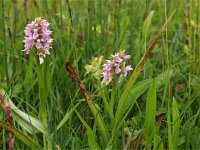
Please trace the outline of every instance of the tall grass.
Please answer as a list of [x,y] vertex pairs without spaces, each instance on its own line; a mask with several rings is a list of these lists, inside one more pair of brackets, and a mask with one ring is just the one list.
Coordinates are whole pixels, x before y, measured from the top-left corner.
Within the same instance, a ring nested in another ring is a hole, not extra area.
[[[140,61],[146,50],[165,22],[171,15],[178,1],[168,0],[163,1],[157,0],[148,1],[132,0],[59,0],[31,0],[11,1],[1,0],[0,19],[0,86],[6,93],[3,99],[9,102],[14,120],[15,126],[9,125],[4,110],[0,111],[1,126],[0,135],[0,149],[4,149],[9,136],[9,132],[15,132],[15,144],[14,149],[39,148],[44,146],[42,139],[44,131],[40,110],[41,106],[40,99],[43,93],[48,101],[42,106],[46,106],[48,135],[49,141],[54,149],[82,149],[86,148],[97,149],[104,148],[111,149],[116,148],[179,149],[200,149],[199,123],[200,105],[199,99],[200,63],[200,23],[200,4],[199,0],[182,1],[168,25],[163,31],[150,55],[145,61]],[[50,27],[53,32],[54,41],[52,46],[51,55],[47,56],[47,62],[48,78],[44,70],[44,83],[40,80],[37,60],[31,55],[27,56],[22,51],[25,25],[33,20],[41,15],[51,23]],[[102,64],[114,53],[126,48],[126,53],[133,56],[129,62],[135,70],[135,74],[130,75],[121,84],[105,86],[101,84],[101,78],[97,79],[90,73],[86,74],[85,64],[90,64],[92,57],[104,56]],[[86,91],[83,92],[70,76],[66,69],[66,62],[70,62],[85,87]],[[46,84],[47,88],[40,90],[41,84]]]

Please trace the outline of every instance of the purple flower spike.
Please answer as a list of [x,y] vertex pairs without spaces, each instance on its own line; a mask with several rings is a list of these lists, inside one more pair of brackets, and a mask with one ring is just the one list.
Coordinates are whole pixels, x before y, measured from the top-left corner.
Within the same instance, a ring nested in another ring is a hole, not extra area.
[[39,61],[41,65],[44,61],[44,57],[45,59],[46,54],[50,54],[49,50],[51,47],[52,49],[51,44],[53,41],[53,40],[50,36],[52,32],[48,28],[48,26],[51,24],[46,21],[46,20],[39,17],[40,18],[36,18],[32,23],[26,25],[24,33],[25,33],[25,37],[23,42],[25,43],[24,48],[25,53],[28,54],[29,54],[32,49],[35,48],[36,52],[39,57]]
[[124,50],[119,53],[117,53],[113,55],[111,55],[112,60],[108,60],[106,61],[107,63],[103,65],[104,69],[103,67],[103,78],[102,83],[104,83],[108,84],[113,81],[113,77],[117,75],[119,78],[119,82],[122,78],[126,77],[129,71],[133,70],[133,69],[130,65],[126,66],[125,65],[125,61],[130,59],[132,57],[129,55],[125,55],[125,50]]

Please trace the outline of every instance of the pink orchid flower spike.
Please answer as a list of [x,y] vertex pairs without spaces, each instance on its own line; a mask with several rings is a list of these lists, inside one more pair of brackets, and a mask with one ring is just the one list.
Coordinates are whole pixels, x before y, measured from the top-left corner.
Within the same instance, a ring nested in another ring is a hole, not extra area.
[[36,50],[37,56],[38,54],[40,64],[42,64],[44,61],[45,56],[46,58],[46,54],[50,54],[50,51],[48,51],[52,48],[51,45],[53,41],[53,40],[51,37],[52,31],[49,30],[48,27],[51,24],[46,21],[48,20],[43,19],[40,17],[38,18],[37,18],[31,23],[26,25],[24,33],[25,33],[24,41],[24,50],[26,54],[28,54],[34,49]]

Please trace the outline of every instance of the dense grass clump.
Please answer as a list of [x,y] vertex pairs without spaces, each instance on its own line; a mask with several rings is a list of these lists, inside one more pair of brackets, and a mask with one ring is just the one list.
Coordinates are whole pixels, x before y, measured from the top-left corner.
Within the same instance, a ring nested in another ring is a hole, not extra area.
[[[200,0],[187,1],[161,0],[144,1],[140,0],[25,0],[16,1],[1,0],[0,19],[0,100],[1,104],[0,119],[0,149],[25,149],[29,148],[36,149],[137,149],[200,149],[200,64]],[[39,17],[47,23],[49,30],[42,30],[42,26],[32,27],[27,31],[28,38],[32,38],[32,32],[39,32],[32,41],[36,45],[28,43],[30,54],[24,54],[24,31],[26,26]],[[50,42],[46,40],[44,33],[51,34]]]

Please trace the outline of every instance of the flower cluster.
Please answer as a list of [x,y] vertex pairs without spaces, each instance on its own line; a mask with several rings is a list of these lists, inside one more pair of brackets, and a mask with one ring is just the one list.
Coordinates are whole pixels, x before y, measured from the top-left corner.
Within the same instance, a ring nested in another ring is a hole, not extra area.
[[126,66],[125,61],[126,60],[128,60],[132,57],[129,55],[125,55],[125,50],[124,50],[119,53],[117,53],[113,55],[111,55],[112,59],[110,60],[105,60],[108,62],[102,66],[104,67],[103,70],[103,80],[102,82],[107,84],[111,82],[113,79],[115,74],[116,75],[118,76],[120,80],[119,81],[123,78],[127,76],[128,71],[133,70],[133,69],[130,65]]
[[44,57],[45,59],[46,54],[50,54],[49,50],[51,47],[52,49],[51,44],[53,41],[53,40],[50,36],[52,32],[53,31],[48,30],[48,26],[51,24],[49,23],[45,20],[40,17],[38,18],[36,18],[34,22],[33,20],[32,23],[26,25],[25,30],[25,38],[23,42],[25,43],[23,52],[24,51],[27,53],[25,54],[29,54],[32,49],[35,48],[36,52],[39,57],[40,64],[42,64],[44,61]]

